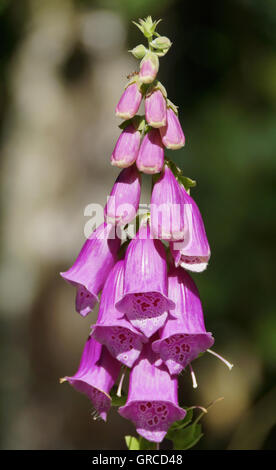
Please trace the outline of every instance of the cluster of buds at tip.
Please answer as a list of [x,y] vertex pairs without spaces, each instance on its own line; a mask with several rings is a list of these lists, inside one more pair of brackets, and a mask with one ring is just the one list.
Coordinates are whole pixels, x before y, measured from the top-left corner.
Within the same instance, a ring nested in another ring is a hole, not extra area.
[[[62,277],[76,288],[76,310],[83,317],[92,311],[101,296],[97,321],[93,324],[83,352],[79,368],[75,375],[62,379],[89,397],[97,415],[105,420],[111,404],[111,390],[119,376],[121,367],[130,369],[128,396],[124,406],[119,407],[119,413],[134,423],[139,434],[150,441],[158,442],[162,441],[172,423],[185,419],[186,410],[178,405],[178,375],[194,361],[198,356],[212,347],[214,340],[211,333],[206,331],[201,302],[197,288],[187,271],[200,272],[206,269],[210,256],[210,249],[203,222],[198,206],[190,195],[190,188],[196,185],[194,181],[182,175],[181,170],[171,161],[165,158],[165,149],[178,149],[184,146],[185,138],[178,116],[177,107],[168,100],[165,88],[156,79],[159,66],[159,57],[164,56],[171,46],[170,40],[156,33],[157,23],[149,17],[136,23],[148,41],[148,47],[140,44],[130,52],[141,61],[139,74],[135,73],[128,82],[116,108],[116,115],[124,120],[120,127],[122,131],[112,152],[111,164],[121,169],[108,198],[104,211],[104,222],[96,229],[85,243],[72,267],[68,271],[61,273]],[[142,219],[135,235],[122,244],[117,232],[135,219],[139,207],[141,190],[141,172],[153,175],[153,183],[150,210]],[[145,116],[137,115],[143,98],[145,102]],[[123,373],[119,382],[118,396],[122,393]],[[196,384],[194,371],[191,367],[194,388]]]

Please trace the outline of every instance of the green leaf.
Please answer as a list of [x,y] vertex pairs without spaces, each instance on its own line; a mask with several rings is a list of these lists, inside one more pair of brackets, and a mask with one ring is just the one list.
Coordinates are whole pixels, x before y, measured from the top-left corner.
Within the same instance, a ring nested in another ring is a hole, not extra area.
[[190,424],[193,418],[193,411],[192,409],[188,409],[185,418],[182,420],[174,422],[171,427],[170,427],[166,436],[167,439],[173,440],[175,431],[177,431],[184,428],[185,427],[189,424]]
[[129,436],[125,436],[125,441],[127,446],[129,450],[140,450],[140,446],[139,441],[136,437],[127,435]]
[[194,423],[186,427],[175,431],[173,435],[174,436],[170,438],[173,442],[173,446],[174,450],[187,450],[195,446],[203,436],[201,425],[197,423]]
[[148,441],[144,438],[140,437],[139,441],[140,445],[140,449],[138,450],[155,450],[156,448],[156,444],[153,442]]

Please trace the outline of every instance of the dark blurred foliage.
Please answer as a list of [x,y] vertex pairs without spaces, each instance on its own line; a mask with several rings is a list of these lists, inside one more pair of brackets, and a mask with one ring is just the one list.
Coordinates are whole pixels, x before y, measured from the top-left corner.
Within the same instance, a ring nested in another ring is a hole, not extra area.
[[[116,12],[122,19],[128,34],[126,48],[130,49],[141,41],[141,34],[129,21],[149,15],[163,20],[158,31],[172,40],[174,46],[161,61],[159,78],[166,87],[169,97],[178,106],[187,143],[183,150],[167,153],[183,170],[185,175],[197,180],[197,186],[191,191],[203,214],[212,251],[211,261],[207,272],[194,277],[201,293],[208,330],[215,332],[216,350],[224,352],[235,365],[231,375],[218,364],[219,376],[207,375],[215,363],[212,357],[201,359],[203,365],[198,367],[198,381],[206,390],[192,391],[188,377],[183,379],[188,404],[217,398],[216,390],[208,391],[213,383],[227,384],[228,393],[225,399],[225,409],[220,404],[206,423],[206,436],[196,448],[275,448],[276,398],[275,382],[276,342],[275,273],[276,151],[276,4],[274,0],[215,0],[211,2],[180,0],[74,0],[74,12],[88,12],[100,9]],[[53,341],[62,342],[62,337],[52,338],[47,319],[48,312],[55,303],[58,268],[65,268],[59,260],[45,269],[31,309],[21,317],[3,317],[1,345],[4,371],[9,369],[14,343],[24,348],[28,359],[27,370],[18,379],[16,366],[12,373],[12,380],[20,385],[2,392],[4,447],[16,446],[16,433],[9,439],[6,434],[13,432],[9,420],[17,421],[12,410],[32,406],[34,416],[45,397],[47,405],[44,417],[57,413],[53,440],[47,438],[54,424],[28,418],[24,428],[27,435],[30,425],[45,426],[45,438],[34,446],[57,448],[124,448],[123,433],[134,430],[113,412],[108,425],[87,422],[87,401],[68,388],[57,388],[55,380],[67,367],[73,372],[79,357],[63,365],[67,347],[60,345],[54,352],[64,352],[58,360],[51,352]],[[10,64],[28,31],[30,5],[36,2],[0,0],[0,113],[2,136],[8,109],[11,105]],[[59,70],[62,80],[68,84],[76,83],[85,75],[89,62],[93,60],[76,39]],[[61,294],[70,297],[66,304],[73,306],[68,321],[73,318],[74,294],[68,289]],[[23,445],[33,449],[32,437],[26,438]],[[122,80],[130,70],[122,70]],[[54,333],[62,332],[60,326]],[[102,155],[108,161],[110,155]]]

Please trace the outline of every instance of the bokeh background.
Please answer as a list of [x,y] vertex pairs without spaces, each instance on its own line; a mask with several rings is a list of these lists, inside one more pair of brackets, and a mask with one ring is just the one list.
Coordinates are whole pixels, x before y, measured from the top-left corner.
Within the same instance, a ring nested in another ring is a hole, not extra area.
[[[127,51],[142,41],[141,33],[130,22],[151,14],[154,19],[163,18],[158,31],[172,40],[174,46],[161,61],[159,77],[166,87],[170,99],[179,106],[180,116],[187,140],[186,148],[170,154],[186,175],[196,179],[198,184],[191,192],[202,212],[212,251],[209,269],[201,275],[194,276],[202,297],[207,327],[216,337],[215,349],[236,365],[231,372],[212,356],[206,355],[193,364],[200,388],[193,391],[189,374],[183,374],[180,399],[188,405],[205,405],[219,397],[224,397],[203,420],[205,436],[196,448],[203,449],[273,449],[276,442],[276,321],[275,308],[276,102],[276,0],[214,0],[210,2],[195,0],[0,0],[0,78],[1,212],[0,266],[1,364],[1,448],[9,449],[125,449],[123,435],[135,432],[132,425],[112,411],[108,424],[92,421],[90,402],[67,385],[59,385],[58,378],[76,371],[84,342],[95,315],[82,320],[74,311],[74,290],[61,279],[58,273],[71,265],[84,240],[85,206],[90,203],[104,203],[118,171],[110,166],[109,159],[119,132],[114,110],[128,75],[138,67]],[[150,197],[147,177],[143,194],[144,202]]]

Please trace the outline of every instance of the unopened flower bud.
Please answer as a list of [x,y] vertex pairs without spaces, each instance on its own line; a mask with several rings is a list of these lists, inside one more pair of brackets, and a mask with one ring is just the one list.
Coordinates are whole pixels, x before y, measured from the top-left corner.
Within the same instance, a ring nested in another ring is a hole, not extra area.
[[166,50],[166,51],[170,48],[172,44],[168,37],[163,36],[159,36],[150,43],[152,47],[158,50]]
[[136,215],[139,206],[141,187],[140,175],[135,164],[122,170],[115,182],[104,210],[105,219],[112,224],[124,225],[130,222]]
[[167,125],[161,128],[160,127],[160,132],[163,144],[166,148],[174,150],[183,147],[185,143],[185,137],[180,123],[178,117],[173,110],[169,107],[167,110]]
[[116,108],[116,115],[125,120],[130,119],[135,116],[139,109],[142,98],[142,94],[139,88],[137,81],[134,81],[127,86],[122,95]]
[[111,165],[117,166],[121,168],[125,168],[131,166],[135,161],[137,157],[139,149],[140,141],[140,132],[130,123],[123,131],[119,137],[116,144],[111,157]]
[[166,101],[162,93],[159,89],[154,89],[151,93],[146,96],[145,103],[145,114],[147,122],[151,127],[157,128],[162,127],[166,125],[166,121],[167,109]]
[[134,57],[139,60],[143,59],[143,58],[147,52],[147,50],[145,46],[141,44],[129,51],[130,52],[131,52]]
[[164,150],[158,129],[152,128],[145,136],[141,144],[138,155],[136,163],[138,169],[143,172],[149,174],[153,174],[158,173],[162,170],[164,163]]
[[152,53],[153,52],[148,52],[145,56],[141,62],[140,66],[140,70],[139,77],[141,82],[146,84],[150,83],[154,81],[158,72],[159,66],[159,60],[156,54]]

